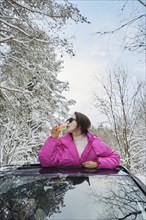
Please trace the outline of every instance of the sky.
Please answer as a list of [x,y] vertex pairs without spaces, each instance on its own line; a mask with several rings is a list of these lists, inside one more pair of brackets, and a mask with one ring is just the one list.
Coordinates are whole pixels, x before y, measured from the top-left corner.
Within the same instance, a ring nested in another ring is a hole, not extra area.
[[[66,27],[66,32],[67,36],[75,36],[75,39],[72,41],[74,45],[75,56],[71,58],[69,55],[65,55],[64,60],[64,67],[62,71],[59,75],[59,79],[65,81],[69,81],[70,91],[64,93],[63,95],[68,99],[74,99],[76,102],[76,104],[70,108],[70,115],[75,111],[81,112],[87,115],[91,119],[91,123],[95,126],[97,126],[105,120],[103,116],[94,106],[93,93],[99,86],[96,76],[100,78],[102,74],[106,74],[108,71],[116,66],[123,66],[128,72],[130,74],[139,78],[144,77],[145,71],[144,59],[144,55],[133,52],[125,51],[122,46],[124,37],[127,32],[124,30],[112,35],[104,36],[98,36],[95,32],[102,31],[109,31],[114,29],[120,26],[127,20],[125,19],[133,16],[132,12],[137,6],[136,1],[131,1],[127,4],[122,13],[121,9],[126,1],[100,0],[79,0],[77,1],[69,1],[75,4],[80,11],[83,16],[87,17],[91,24],[72,24]],[[137,10],[143,10],[141,6]]]

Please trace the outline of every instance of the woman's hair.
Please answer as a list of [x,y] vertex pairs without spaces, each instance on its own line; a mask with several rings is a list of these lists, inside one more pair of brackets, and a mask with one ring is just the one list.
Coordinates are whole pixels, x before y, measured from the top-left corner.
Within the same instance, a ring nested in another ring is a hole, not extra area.
[[88,117],[85,115],[79,112],[74,112],[75,116],[76,116],[77,128],[79,128],[80,127],[82,134],[87,134],[89,127],[90,129],[91,123]]

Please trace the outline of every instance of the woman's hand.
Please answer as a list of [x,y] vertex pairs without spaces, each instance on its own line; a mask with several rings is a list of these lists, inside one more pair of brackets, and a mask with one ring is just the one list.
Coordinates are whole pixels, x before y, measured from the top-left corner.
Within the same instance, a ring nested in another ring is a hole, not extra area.
[[86,168],[98,168],[99,165],[98,162],[92,161],[87,161],[83,163],[82,162],[82,166]]
[[56,126],[52,128],[51,132],[51,136],[52,138],[56,138],[56,140],[59,136],[60,131],[60,127],[61,126],[57,125]]

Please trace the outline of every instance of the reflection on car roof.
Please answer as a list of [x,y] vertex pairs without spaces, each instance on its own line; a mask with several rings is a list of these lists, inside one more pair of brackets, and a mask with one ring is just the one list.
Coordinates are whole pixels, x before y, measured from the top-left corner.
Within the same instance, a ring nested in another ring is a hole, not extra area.
[[6,220],[11,219],[31,219],[35,220],[39,219],[43,220],[50,219],[95,219],[104,219],[108,220],[125,219],[145,220],[146,198],[143,185],[135,179],[133,175],[121,166],[111,170],[109,169],[87,169],[80,167],[52,167],[44,168],[37,164],[30,165],[18,166],[17,165],[1,167],[0,176],[0,219]]

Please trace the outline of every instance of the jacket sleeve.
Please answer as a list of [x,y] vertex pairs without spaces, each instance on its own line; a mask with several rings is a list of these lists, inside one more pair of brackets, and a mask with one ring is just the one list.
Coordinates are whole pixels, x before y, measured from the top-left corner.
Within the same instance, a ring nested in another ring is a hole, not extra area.
[[58,160],[57,157],[58,153],[59,153],[58,151],[59,139],[55,139],[51,137],[48,137],[48,138],[45,142],[41,149],[39,150],[38,155],[38,156],[40,163],[43,167],[53,166],[57,165]]
[[116,167],[120,164],[120,155],[114,150],[109,146],[103,142],[100,138],[97,137],[94,141],[93,143],[93,147],[95,152],[97,156],[97,162],[99,163],[99,167],[97,168],[108,168],[112,169]]

